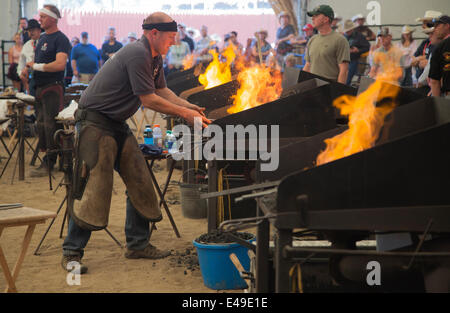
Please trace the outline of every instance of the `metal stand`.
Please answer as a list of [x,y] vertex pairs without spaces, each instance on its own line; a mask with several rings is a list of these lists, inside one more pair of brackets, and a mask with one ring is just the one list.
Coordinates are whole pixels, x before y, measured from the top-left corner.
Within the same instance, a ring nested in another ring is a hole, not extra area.
[[[16,121],[18,140],[15,144],[11,152],[7,151],[9,153],[9,157],[6,162],[0,175],[0,179],[2,177],[17,147],[19,147],[19,151],[17,157],[11,181],[11,185],[14,179],[17,163],[19,163],[19,180],[22,181],[25,179],[25,142],[33,152],[36,153],[35,150],[29,142],[24,135],[24,109],[27,104],[20,100],[15,103],[15,106],[18,112],[8,116]],[[37,158],[40,159],[38,155]]]
[[[38,245],[33,255],[39,255],[39,250],[48,233],[64,204],[66,202],[66,209],[64,215],[63,221],[61,226],[59,238],[61,239],[66,220],[68,221],[68,214],[67,214],[69,207],[73,206],[74,200],[72,196],[72,188],[73,166],[73,135],[74,135],[72,130],[64,130],[60,129],[55,134],[55,142],[62,142],[61,155],[62,153],[63,163],[64,179],[60,182],[59,186],[66,186],[66,195],[59,207],[56,214],[56,217],[53,218]],[[122,248],[122,246],[118,240],[105,228],[105,230],[107,233],[120,248]]]

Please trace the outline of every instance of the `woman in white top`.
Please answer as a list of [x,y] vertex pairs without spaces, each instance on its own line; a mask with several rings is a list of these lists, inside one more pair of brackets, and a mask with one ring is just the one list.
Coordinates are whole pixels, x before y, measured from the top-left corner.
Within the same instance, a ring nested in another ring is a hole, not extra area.
[[397,46],[403,53],[405,63],[404,74],[403,80],[401,82],[401,86],[413,86],[414,81],[413,80],[414,75],[413,70],[415,71],[411,65],[414,55],[417,49],[417,44],[412,35],[414,29],[407,25],[405,25],[402,30],[401,42],[397,43]]

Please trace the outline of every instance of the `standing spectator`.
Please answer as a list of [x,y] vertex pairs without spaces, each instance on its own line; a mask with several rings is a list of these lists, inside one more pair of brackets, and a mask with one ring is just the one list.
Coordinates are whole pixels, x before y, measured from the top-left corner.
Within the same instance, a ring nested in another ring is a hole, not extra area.
[[195,54],[199,56],[198,57],[197,61],[200,62],[204,62],[206,63],[212,60],[213,58],[211,54],[209,54],[209,50],[215,48],[215,44],[213,40],[208,36],[208,28],[204,25],[203,25],[200,30],[202,38],[196,43]]
[[25,44],[30,38],[30,36],[28,32],[27,31],[28,23],[28,19],[25,17],[21,17],[19,21],[19,29],[18,31],[21,36],[23,44]]
[[417,49],[417,45],[415,40],[413,38],[412,33],[415,31],[410,26],[406,25],[402,28],[401,42],[397,43],[397,47],[403,52],[405,67],[404,77],[401,83],[401,86],[409,87],[413,86],[413,75],[412,60]]
[[[441,12],[433,11],[426,11],[424,17],[415,19],[418,22],[422,22],[422,28],[424,33],[428,35],[428,38],[423,40],[419,47],[417,49],[412,60],[412,66],[415,67],[416,75],[418,81],[428,63],[429,57],[433,48],[430,40],[434,29],[434,25],[432,22],[433,18],[439,18],[442,14]],[[428,75],[425,76],[428,77]]]
[[181,40],[180,32],[177,32],[175,39],[175,44],[170,47],[166,59],[167,65],[165,73],[166,77],[171,73],[181,70],[183,66],[183,61],[186,56],[190,54],[190,50],[189,45],[185,42]]
[[364,36],[360,32],[354,31],[358,26],[350,20],[346,20],[343,29],[344,35],[347,39],[349,43],[350,49],[350,58],[349,71],[346,83],[347,85],[351,85],[352,79],[356,73],[358,69],[359,62],[361,55],[369,51],[370,47],[369,43]]
[[[381,47],[375,50],[373,56],[373,60],[370,73],[369,74],[370,77],[375,79],[378,74],[389,69],[383,68],[381,57],[381,54],[385,54],[389,60],[393,63],[398,65],[404,69],[404,60],[402,51],[398,48],[392,45],[392,35],[387,27],[382,29],[381,29],[378,35],[381,37]],[[389,82],[392,83],[399,83],[402,79],[401,77],[398,82]]]
[[41,34],[41,27],[38,21],[34,19],[30,19],[28,23],[27,29],[25,31],[29,32],[30,40],[26,42],[23,46],[20,56],[17,68],[17,72],[22,81],[24,88],[27,92],[33,96],[35,96],[34,80],[30,77],[30,69],[26,67],[27,63],[34,61],[35,51],[36,46]]
[[[263,63],[263,65],[266,61],[268,56],[273,50],[271,46],[267,41],[268,34],[267,30],[261,29],[255,33],[255,39],[252,44],[251,49],[253,60],[258,63]],[[261,59],[263,60],[260,60],[260,52],[261,54]]]
[[366,20],[364,16],[362,14],[358,14],[353,17],[352,18],[352,22],[356,23],[358,26],[356,30],[357,31],[363,34],[367,40],[368,41],[372,41],[376,39],[376,35],[375,34],[368,26],[364,25]]
[[314,36],[314,26],[313,28],[312,24],[306,24],[302,29],[304,33],[304,35],[303,36],[299,36],[293,40],[289,40],[292,45],[306,45],[312,36]]
[[22,38],[20,34],[21,33],[16,33],[13,38],[15,42],[14,46],[13,46],[9,49],[8,56],[9,67],[7,77],[12,81],[13,85],[14,88],[20,91],[21,87],[21,80],[17,72],[17,68],[21,53],[23,45]]
[[[68,57],[65,72],[64,82],[64,86],[67,87],[72,83],[73,76],[73,72],[71,62],[71,57],[69,53]],[[71,39],[71,44],[72,48],[79,44],[80,43],[80,39],[76,36]]]
[[335,18],[334,18],[331,26],[333,30],[339,33],[343,33],[344,32],[343,29],[342,24],[341,26],[342,17],[341,17],[337,15],[336,14]]
[[81,32],[81,43],[77,45],[72,49],[71,56],[71,63],[74,77],[76,77],[80,83],[88,84],[92,80],[94,76],[98,71],[100,67],[100,63],[101,57],[96,47],[89,43],[88,34],[87,32]]
[[191,54],[194,51],[195,47],[194,41],[193,40],[186,32],[186,25],[182,23],[180,23],[178,24],[178,28],[180,35],[181,41],[182,41],[186,42],[189,46]]
[[129,32],[128,37],[128,44],[137,41],[137,34],[134,32]]
[[48,171],[51,170],[56,162],[57,155],[55,151],[57,146],[53,138],[54,133],[59,128],[54,119],[63,108],[64,84],[64,72],[71,49],[70,40],[58,29],[57,22],[62,17],[57,7],[53,5],[45,5],[39,12],[41,26],[45,32],[40,38],[36,47],[34,61],[26,64],[33,69],[33,77],[36,87],[36,98],[35,109],[37,116],[37,122],[39,137],[40,149],[47,152],[40,167],[30,173],[30,177],[39,177],[48,175]]
[[450,16],[444,15],[438,19],[434,19],[435,27],[433,35],[438,40],[442,40],[436,47],[432,53],[430,61],[430,70],[429,74],[431,91],[432,95],[436,97],[442,96],[450,99]]
[[275,46],[277,54],[277,60],[280,66],[283,64],[284,58],[287,54],[293,50],[293,46],[288,42],[295,39],[295,30],[293,26],[290,21],[290,16],[285,10],[278,15],[280,26],[277,30]]
[[319,34],[315,35],[309,40],[305,57],[306,63],[303,70],[345,84],[347,80],[348,70],[348,65],[350,61],[350,49],[349,44],[344,36],[332,30],[331,23],[334,17],[334,11],[329,5],[321,5],[306,14],[312,18],[314,28],[318,30]]
[[108,40],[103,43],[102,48],[102,56],[103,64],[117,52],[123,45],[119,42],[116,39],[116,31],[114,27],[109,27],[108,30]]

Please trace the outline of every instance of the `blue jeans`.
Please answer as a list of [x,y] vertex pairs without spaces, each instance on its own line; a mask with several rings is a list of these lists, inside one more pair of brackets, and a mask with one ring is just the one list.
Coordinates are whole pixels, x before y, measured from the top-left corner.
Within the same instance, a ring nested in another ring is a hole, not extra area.
[[[126,206],[126,214],[125,231],[127,248],[131,250],[143,250],[148,245],[150,234],[150,226],[149,221],[140,215],[132,204],[127,193]],[[91,235],[91,231],[82,228],[75,223],[73,219],[69,218],[68,234],[65,239],[63,245],[63,255],[79,255],[82,257],[84,253],[84,249],[89,241]]]
[[347,80],[346,85],[351,85],[351,82],[355,74],[357,73],[359,60],[357,59],[352,61],[351,61],[349,65]]

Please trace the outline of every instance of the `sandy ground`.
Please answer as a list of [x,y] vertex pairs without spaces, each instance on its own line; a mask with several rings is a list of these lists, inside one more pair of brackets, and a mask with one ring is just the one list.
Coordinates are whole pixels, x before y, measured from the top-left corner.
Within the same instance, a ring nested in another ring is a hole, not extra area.
[[[193,247],[192,240],[207,231],[206,219],[195,220],[183,217],[180,204],[168,204],[182,237],[177,238],[165,213],[163,221],[157,224],[158,229],[152,233],[151,243],[158,247],[173,250],[172,256],[162,260],[129,260],[124,257],[125,248],[121,248],[103,231],[93,232],[85,251],[83,261],[89,268],[88,273],[81,276],[81,285],[69,286],[66,281],[67,272],[61,268],[62,247],[63,239],[59,238],[64,212],[63,207],[41,248],[39,257],[33,254],[51,220],[37,226],[16,284],[19,292],[43,293],[100,292],[147,292],[151,293],[162,292],[176,293],[191,292],[217,292],[204,286],[199,268],[190,269],[183,261],[179,262],[186,250]],[[33,167],[28,164],[32,154],[27,148],[26,158],[25,181],[18,181],[18,168],[12,185],[11,182],[14,164],[9,165],[4,175],[0,180],[0,203],[21,203],[25,206],[56,212],[65,195],[65,189],[59,188],[56,193],[49,190],[48,177],[38,178],[29,178],[29,172]],[[108,229],[125,247],[124,223],[125,219],[125,187],[119,175],[115,172],[111,210]],[[18,257],[26,226],[5,229],[0,239],[0,241],[11,269]],[[159,183],[164,184],[167,174],[165,161],[159,163],[161,169],[156,174]],[[170,185],[167,198],[172,199],[180,198],[177,185]],[[63,177],[63,173],[55,171],[53,183],[54,189]],[[4,290],[6,283],[2,272],[0,276],[0,290]],[[181,175],[181,170],[175,170],[172,180],[177,182]],[[0,155],[5,156],[6,152],[1,146]],[[0,169],[4,166],[6,160],[1,160]],[[63,238],[68,230],[65,226]],[[160,124],[165,125],[162,119]]]

